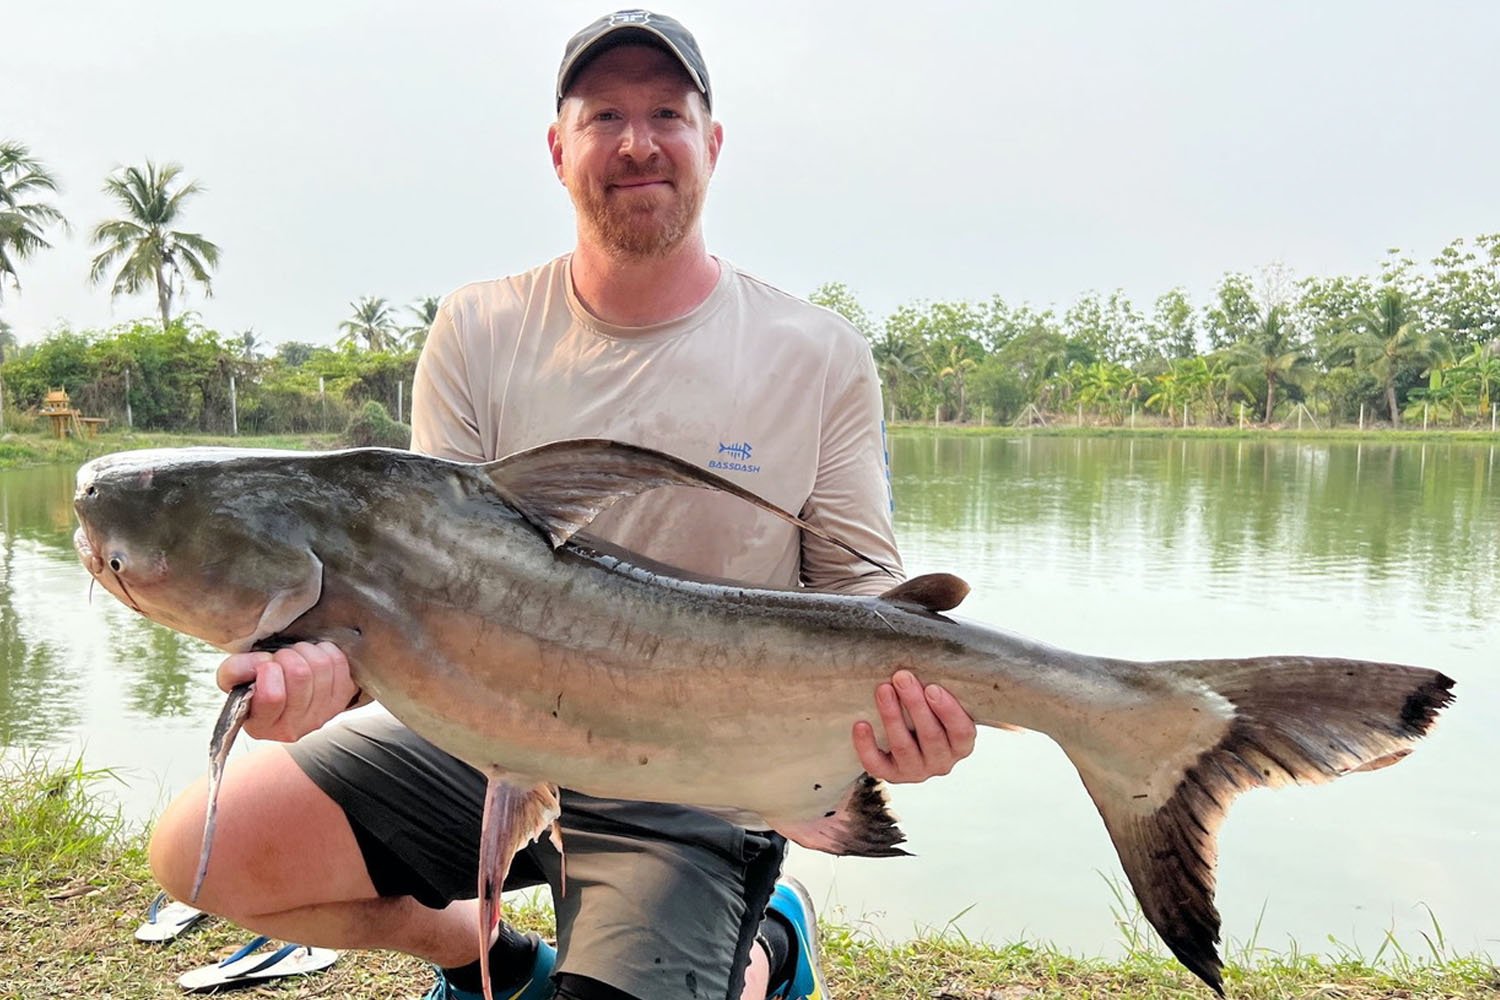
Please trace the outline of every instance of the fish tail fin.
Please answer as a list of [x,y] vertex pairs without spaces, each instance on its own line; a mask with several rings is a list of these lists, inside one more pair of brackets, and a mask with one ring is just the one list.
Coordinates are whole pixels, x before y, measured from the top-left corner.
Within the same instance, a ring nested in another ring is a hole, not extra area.
[[1147,707],[1140,703],[1064,746],[1100,812],[1142,910],[1175,957],[1222,996],[1222,961],[1217,950],[1221,919],[1214,902],[1217,833],[1233,797],[1253,787],[1327,782],[1348,772],[1382,767],[1403,757],[1451,701],[1453,680],[1431,669],[1311,657],[1270,657],[1244,660],[1184,661],[1138,665],[1162,695]]

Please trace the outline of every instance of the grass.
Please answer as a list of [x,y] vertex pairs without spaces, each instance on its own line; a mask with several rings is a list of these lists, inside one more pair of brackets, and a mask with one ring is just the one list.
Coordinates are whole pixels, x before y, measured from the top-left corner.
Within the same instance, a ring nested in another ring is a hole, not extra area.
[[1317,429],[1309,426],[1300,431],[1293,426],[1191,426],[1187,428],[1143,422],[1134,427],[1060,422],[1044,426],[1015,427],[1008,425],[941,424],[903,422],[890,425],[889,430],[895,434],[930,434],[965,437],[1121,437],[1152,438],[1351,441],[1388,443],[1431,441],[1500,443],[1500,434],[1485,429],[1431,428],[1427,430],[1404,428],[1400,430],[1383,427],[1360,430],[1355,426]]
[[[156,890],[148,872],[142,831],[128,829],[99,792],[116,777],[106,771],[85,771],[80,764],[58,768],[33,759],[0,767],[0,999],[102,997],[135,1000],[181,996],[174,982],[181,971],[221,959],[250,936],[223,921],[209,920],[167,945],[145,945],[131,936]],[[1108,960],[1072,957],[1044,944],[1018,943],[1000,946],[971,942],[955,928],[893,943],[846,923],[824,923],[822,930],[831,994],[841,1000],[1021,1000],[1112,998],[1116,1000],[1208,1000],[1211,992],[1158,949],[1128,895],[1116,885],[1116,921],[1126,947],[1125,958]],[[1230,950],[1226,981],[1229,996],[1246,1000],[1360,1000],[1384,998],[1463,1000],[1500,996],[1500,971],[1489,958],[1451,954],[1435,919],[1427,955],[1407,955],[1390,939],[1371,957],[1343,948],[1331,958],[1300,953],[1274,954],[1251,943]],[[390,953],[348,953],[327,973],[235,991],[238,997],[370,999],[421,996],[431,977],[421,961]],[[551,934],[551,914],[545,906],[511,906],[506,916],[524,928]]]
[[112,452],[145,448],[193,445],[213,445],[308,450],[338,448],[338,434],[253,436],[199,435],[153,432],[107,431],[95,438],[54,438],[50,434],[38,432],[29,433],[12,431],[0,436],[0,469],[59,464],[80,464],[88,459]]

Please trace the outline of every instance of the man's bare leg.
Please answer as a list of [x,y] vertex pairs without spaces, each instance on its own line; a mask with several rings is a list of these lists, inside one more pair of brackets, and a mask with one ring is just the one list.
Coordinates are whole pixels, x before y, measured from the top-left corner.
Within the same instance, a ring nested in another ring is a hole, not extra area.
[[[224,775],[213,852],[197,906],[256,932],[299,943],[338,948],[399,950],[444,967],[462,966],[478,959],[476,902],[460,900],[439,911],[408,897],[378,897],[356,840],[342,809],[308,778],[283,747],[269,743],[231,762]],[[158,819],[150,844],[150,864],[159,883],[176,899],[188,899],[198,861],[206,799],[206,778],[178,796]]]

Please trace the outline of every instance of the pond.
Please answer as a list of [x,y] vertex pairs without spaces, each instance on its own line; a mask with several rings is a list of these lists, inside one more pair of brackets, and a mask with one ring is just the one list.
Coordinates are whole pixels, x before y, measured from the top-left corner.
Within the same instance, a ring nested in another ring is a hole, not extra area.
[[[1458,678],[1457,701],[1411,758],[1390,769],[1318,787],[1255,792],[1236,801],[1221,836],[1219,902],[1231,948],[1254,942],[1273,949],[1374,955],[1389,931],[1402,949],[1421,955],[1438,928],[1453,950],[1500,952],[1500,797],[1488,769],[1500,756],[1500,478],[1495,445],[1466,443],[1132,438],[955,437],[904,432],[891,441],[897,529],[909,572],[955,571],[975,588],[958,614],[1085,652],[1150,659],[1302,652],[1424,664]],[[219,653],[141,620],[89,582],[72,552],[71,468],[0,472],[0,745],[8,756],[82,754],[88,766],[114,768],[123,781],[109,787],[129,816],[143,821],[202,770],[206,737],[221,700],[211,678]],[[1117,954],[1122,947],[1112,883],[1124,885],[1105,832],[1073,769],[1054,744],[1039,735],[985,732],[974,755],[949,779],[894,790],[894,802],[916,858],[873,861],[794,852],[788,865],[826,906],[890,939],[952,925],[971,938],[1044,941],[1087,954]]]

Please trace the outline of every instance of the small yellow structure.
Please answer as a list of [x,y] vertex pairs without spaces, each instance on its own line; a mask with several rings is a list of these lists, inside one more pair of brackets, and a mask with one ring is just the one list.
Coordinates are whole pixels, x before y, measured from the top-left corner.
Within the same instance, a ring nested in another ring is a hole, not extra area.
[[80,410],[72,407],[70,398],[64,388],[59,387],[54,389],[50,389],[44,398],[40,412],[51,420],[54,437],[61,439],[71,432],[77,438],[97,436],[99,428],[108,422],[106,418],[95,418],[85,417]]

